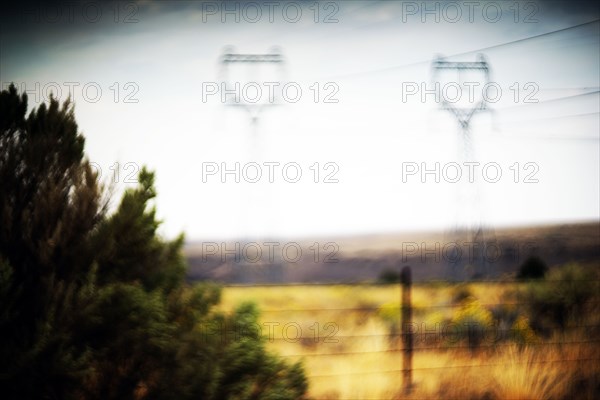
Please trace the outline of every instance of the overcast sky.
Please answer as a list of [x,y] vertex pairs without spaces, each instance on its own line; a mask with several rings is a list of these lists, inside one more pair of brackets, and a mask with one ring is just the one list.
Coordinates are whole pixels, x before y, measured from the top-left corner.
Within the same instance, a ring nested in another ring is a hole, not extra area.
[[[189,240],[255,236],[299,236],[385,232],[424,229],[443,229],[456,222],[458,184],[449,182],[455,175],[455,163],[462,164],[464,145],[457,120],[450,110],[442,110],[433,92],[435,81],[444,85],[446,98],[454,98],[455,82],[476,84],[472,101],[463,89],[453,108],[474,108],[487,81],[488,110],[476,112],[471,120],[471,160],[481,163],[474,171],[477,183],[464,185],[469,193],[478,191],[484,221],[494,227],[599,219],[599,110],[600,32],[598,6],[591,2],[500,1],[464,2],[341,1],[337,2],[269,1],[245,2],[139,1],[131,2],[31,3],[3,8],[0,49],[0,79],[4,89],[11,81],[29,92],[30,108],[45,100],[51,90],[64,100],[71,93],[89,157],[101,171],[103,181],[116,180],[114,163],[119,162],[118,190],[134,184],[125,182],[143,164],[156,171],[158,196],[156,205],[163,222],[162,232],[170,237],[184,230]],[[439,54],[452,61],[476,61],[482,52],[491,70],[488,78],[476,70],[459,76],[453,71],[435,74],[431,63]],[[228,64],[226,69],[220,61],[227,45],[233,54],[281,54],[283,64]],[[240,85],[242,107],[223,104],[221,80]],[[221,177],[222,166],[232,169],[240,162],[240,184],[232,173]],[[420,175],[422,166],[432,170],[440,162],[440,180],[433,174]],[[270,105],[266,82],[270,81],[279,104]],[[255,177],[255,162],[261,166],[262,179],[255,184],[243,181]],[[261,108],[247,105],[258,96],[257,86],[262,89]],[[269,164],[272,169],[274,183],[269,182]],[[491,165],[483,177],[482,165]],[[463,183],[469,169],[463,167]],[[503,174],[494,182],[497,169]]]

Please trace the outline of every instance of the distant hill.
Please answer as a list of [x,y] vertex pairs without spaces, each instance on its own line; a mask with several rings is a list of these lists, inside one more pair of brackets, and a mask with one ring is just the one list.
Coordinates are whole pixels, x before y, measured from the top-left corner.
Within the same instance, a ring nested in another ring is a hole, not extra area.
[[[457,249],[452,235],[439,232],[423,232],[307,239],[297,240],[258,240],[254,242],[236,242],[208,241],[187,243],[184,250],[190,266],[188,277],[192,281],[209,280],[230,284],[342,283],[350,283],[376,281],[385,270],[398,271],[403,265],[412,266],[414,281],[450,279],[455,280],[511,278],[526,258],[532,255],[540,256],[550,267],[570,262],[577,262],[600,266],[600,224],[596,222],[502,229],[486,233],[490,239],[484,264],[478,266],[469,255],[470,245],[461,247],[460,258],[450,250]],[[452,264],[453,257],[459,260]]]

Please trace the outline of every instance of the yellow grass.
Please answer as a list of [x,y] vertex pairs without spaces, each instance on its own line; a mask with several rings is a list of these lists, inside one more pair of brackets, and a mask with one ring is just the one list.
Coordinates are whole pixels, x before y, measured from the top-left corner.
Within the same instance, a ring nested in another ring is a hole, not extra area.
[[[444,349],[444,342],[437,338],[441,348],[415,350],[413,361],[413,392],[407,395],[402,389],[402,353],[400,341],[389,336],[390,328],[381,316],[382,309],[396,310],[400,301],[400,289],[397,285],[383,286],[355,286],[332,285],[328,286],[299,286],[225,287],[223,293],[222,310],[229,311],[242,301],[254,301],[261,311],[262,334],[267,338],[268,349],[291,361],[302,360],[309,382],[309,397],[317,399],[390,399],[401,398],[492,399],[568,399],[572,384],[579,378],[597,383],[600,372],[600,355],[597,342],[558,345],[541,342],[522,348],[508,341],[472,354],[466,348]],[[453,310],[450,306],[457,289],[448,285],[414,285],[413,290],[414,322],[425,325],[434,338],[442,332],[434,323],[443,318],[449,318]],[[468,290],[483,304],[496,304],[507,301],[510,292],[517,288],[516,284],[488,283],[468,284]],[[586,335],[582,334],[578,337],[554,337],[546,341],[586,342]],[[594,398],[593,388],[578,391],[589,398]],[[579,362],[567,360],[587,359]]]

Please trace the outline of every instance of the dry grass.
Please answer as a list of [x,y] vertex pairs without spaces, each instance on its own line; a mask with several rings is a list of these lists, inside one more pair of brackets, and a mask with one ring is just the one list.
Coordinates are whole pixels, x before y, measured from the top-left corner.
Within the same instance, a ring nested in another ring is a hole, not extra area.
[[[399,286],[332,286],[248,287],[225,287],[221,308],[230,310],[242,301],[254,301],[262,311],[263,335],[267,336],[269,349],[290,360],[302,360],[310,383],[309,396],[316,399],[392,399],[401,398],[438,399],[550,399],[591,398],[598,395],[600,368],[600,353],[597,342],[590,342],[585,332],[567,337],[558,336],[520,348],[516,344],[504,343],[472,354],[467,348],[415,350],[413,362],[413,393],[406,395],[402,389],[402,352],[392,350],[400,349],[400,343],[389,336],[389,326],[381,316],[381,308],[397,307],[400,297]],[[433,321],[448,317],[452,311],[451,305],[455,289],[449,286],[416,285],[413,290],[413,302],[416,307],[414,322],[426,323],[431,332],[436,332]],[[469,285],[468,290],[484,304],[495,304],[506,301],[507,293],[515,290],[515,285],[478,283]],[[573,344],[547,344],[557,342],[582,342]],[[305,339],[294,339],[299,334]],[[273,326],[273,331],[269,332],[268,325]],[[283,329],[287,325],[287,336]],[[580,359],[587,361],[567,361]]]

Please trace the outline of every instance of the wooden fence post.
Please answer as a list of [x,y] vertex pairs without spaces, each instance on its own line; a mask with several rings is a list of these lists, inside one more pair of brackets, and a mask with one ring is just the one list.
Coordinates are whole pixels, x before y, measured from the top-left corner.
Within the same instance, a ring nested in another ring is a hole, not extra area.
[[411,270],[409,266],[405,266],[401,272],[402,295],[401,314],[401,326],[404,349],[403,354],[403,384],[405,393],[410,393],[412,386],[412,365],[413,343],[412,315],[411,296],[411,287],[412,283],[411,274]]

